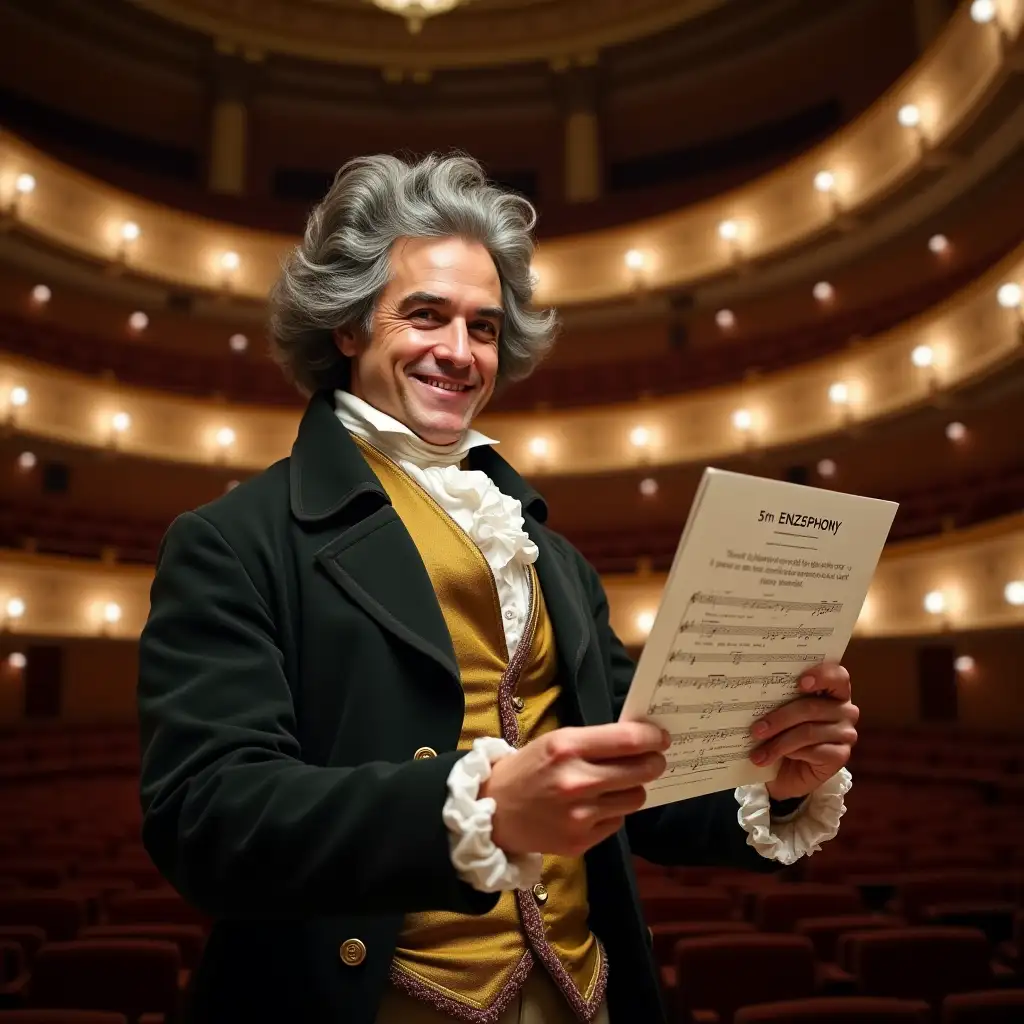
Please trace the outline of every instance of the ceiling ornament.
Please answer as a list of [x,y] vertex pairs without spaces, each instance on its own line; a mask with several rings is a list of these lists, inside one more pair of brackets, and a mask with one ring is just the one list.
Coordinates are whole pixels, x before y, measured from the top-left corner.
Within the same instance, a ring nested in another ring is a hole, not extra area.
[[419,33],[425,19],[445,13],[472,2],[472,0],[369,0],[373,5],[386,12],[397,15],[405,19],[408,30],[413,34]]

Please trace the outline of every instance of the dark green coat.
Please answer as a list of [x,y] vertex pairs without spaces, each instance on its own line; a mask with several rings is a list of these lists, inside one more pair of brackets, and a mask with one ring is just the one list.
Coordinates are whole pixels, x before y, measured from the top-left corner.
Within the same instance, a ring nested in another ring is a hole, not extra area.
[[[373,1024],[404,913],[435,909],[484,914],[498,899],[462,884],[453,869],[441,811],[463,721],[463,695],[451,640],[425,568],[378,480],[333,411],[329,393],[309,402],[291,456],[209,505],[177,518],[164,540],[152,592],[152,608],[140,645],[141,790],[146,848],[166,878],[190,901],[217,919],[194,984],[192,1019],[213,1024]],[[657,978],[630,864],[630,851],[660,863],[772,867],[746,844],[731,791],[635,814],[626,829],[587,854],[593,929],[606,945],[610,962],[609,1000],[613,1021],[661,1021]],[[545,502],[493,450],[477,448],[470,462],[522,503],[526,529],[541,551],[536,567],[558,642],[563,724],[590,725],[615,721],[634,667],[609,625],[607,602],[597,573],[570,544],[544,526]],[[362,940],[368,953],[359,966],[346,966],[338,950],[351,937]],[[439,752],[434,759],[413,759],[420,746]]]

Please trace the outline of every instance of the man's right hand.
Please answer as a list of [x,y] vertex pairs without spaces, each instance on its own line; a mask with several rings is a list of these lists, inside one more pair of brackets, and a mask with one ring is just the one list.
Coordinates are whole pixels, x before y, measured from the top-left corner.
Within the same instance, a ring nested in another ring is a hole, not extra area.
[[667,733],[651,723],[620,722],[601,726],[560,728],[535,739],[513,755],[497,760],[479,795],[495,799],[496,807],[492,821],[492,839],[507,855],[538,853],[578,856],[620,829],[626,815],[640,809],[645,801],[644,785],[659,777],[667,766],[663,753],[671,743]]

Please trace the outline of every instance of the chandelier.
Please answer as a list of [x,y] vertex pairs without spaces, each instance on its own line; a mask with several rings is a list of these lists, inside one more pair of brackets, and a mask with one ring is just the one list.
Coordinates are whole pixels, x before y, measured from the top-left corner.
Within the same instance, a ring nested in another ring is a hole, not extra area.
[[397,15],[405,19],[407,27],[412,34],[418,33],[421,29],[425,19],[451,11],[472,1],[470,0],[369,0],[373,5],[386,12]]

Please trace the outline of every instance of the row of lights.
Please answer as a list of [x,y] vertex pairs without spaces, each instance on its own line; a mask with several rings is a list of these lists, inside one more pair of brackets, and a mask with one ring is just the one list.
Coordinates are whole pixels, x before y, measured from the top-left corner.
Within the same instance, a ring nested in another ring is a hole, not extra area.
[[[926,594],[923,600],[924,609],[930,614],[939,615],[948,610],[949,602],[946,594],[939,589]],[[1015,607],[1024,607],[1024,580],[1014,580],[1007,583],[1004,588],[1003,596],[1006,603]],[[648,609],[637,614],[635,621],[637,629],[644,635],[648,634],[653,626],[656,614]],[[973,667],[973,660],[969,666],[965,663],[957,665],[958,671],[970,671]]]
[[[822,168],[815,173],[812,180],[814,189],[831,200],[834,209],[838,211],[837,188],[837,175],[833,169]],[[135,245],[143,235],[143,229],[137,221],[125,220],[115,229],[120,245],[120,256],[125,260],[131,247]],[[899,107],[896,116],[899,126],[920,133],[922,119],[920,108],[915,103],[906,103]],[[745,230],[740,221],[731,218],[718,222],[717,232],[720,239],[736,249]],[[987,24],[996,21],[997,11],[995,0],[973,0],[970,10],[972,19],[979,24]],[[16,212],[20,201],[36,190],[37,182],[32,173],[19,173],[14,180],[15,195],[10,212]],[[217,254],[216,265],[228,279],[240,270],[242,262],[240,254],[232,249]],[[641,249],[630,249],[625,255],[626,268],[635,273],[642,271],[648,263],[648,256]]]
[[[835,288],[833,284],[825,279],[815,283],[812,288],[812,295],[817,302],[824,304],[830,303],[835,297]],[[737,320],[735,312],[728,308],[718,309],[715,315],[715,323],[721,330],[729,330],[735,327]],[[939,233],[930,237],[928,241],[928,248],[934,255],[941,255],[947,252],[950,246],[949,239],[943,234]]]
[[[124,411],[119,411],[112,414],[109,421],[111,429],[118,434],[124,434],[129,430],[132,422],[130,414]],[[29,401],[29,393],[27,388],[19,385],[12,388],[8,395],[8,402],[10,406],[16,409],[26,406]],[[214,435],[214,440],[218,446],[225,449],[231,447],[236,442],[236,434],[232,427],[226,426],[221,426]],[[19,459],[22,468],[29,469],[33,468],[35,464],[35,456],[29,452],[25,452]]]
[[[34,286],[30,293],[32,303],[38,307],[46,306],[53,298],[53,291],[48,285],[40,283]],[[131,331],[138,334],[146,330],[150,322],[149,316],[143,311],[135,311],[128,317],[128,326]],[[240,332],[231,335],[228,341],[229,348],[236,353],[241,353],[247,351],[249,344],[249,338]]]
[[[144,235],[141,227],[136,221],[126,220],[121,223],[117,229],[117,235],[121,243],[120,256],[126,258],[132,246]],[[14,182],[15,198],[12,212],[16,211],[18,205],[26,197],[35,192],[37,185],[36,176],[26,172],[17,175]],[[225,250],[216,257],[216,264],[225,275],[234,275],[241,267],[241,256],[236,250]]]
[[[4,605],[4,624],[19,622],[25,615],[27,610],[25,601],[21,597],[11,596]],[[100,616],[103,622],[109,625],[116,625],[122,619],[122,607],[114,601],[107,601],[100,606]]]

